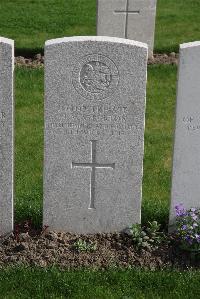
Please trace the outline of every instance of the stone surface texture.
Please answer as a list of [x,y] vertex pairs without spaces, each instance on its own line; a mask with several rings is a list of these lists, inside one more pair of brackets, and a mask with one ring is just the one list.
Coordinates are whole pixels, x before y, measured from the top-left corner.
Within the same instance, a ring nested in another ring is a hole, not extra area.
[[14,106],[13,99],[13,82],[14,60],[14,41],[6,38],[0,37],[0,236],[8,233],[12,231],[13,227],[13,151],[13,126],[14,122],[13,113]]
[[172,185],[171,200],[170,224],[171,226],[174,222],[175,213],[174,208],[176,204],[183,203],[186,208],[196,207],[200,207],[200,196],[199,198],[200,190],[200,42],[189,43],[180,45],[179,72],[177,96],[176,119],[174,153],[173,162]]
[[45,47],[45,138],[44,171],[44,224],[55,230],[60,230],[77,233],[91,233],[121,231],[133,223],[140,223],[141,213],[141,196],[144,132],[144,123],[146,84],[147,54],[147,45],[141,43],[123,39],[103,37],[73,37],[47,41]]
[[113,36],[122,38],[126,38],[142,42],[148,44],[149,50],[149,57],[153,57],[154,39],[155,24],[156,12],[156,6],[157,0],[97,0],[97,36]]

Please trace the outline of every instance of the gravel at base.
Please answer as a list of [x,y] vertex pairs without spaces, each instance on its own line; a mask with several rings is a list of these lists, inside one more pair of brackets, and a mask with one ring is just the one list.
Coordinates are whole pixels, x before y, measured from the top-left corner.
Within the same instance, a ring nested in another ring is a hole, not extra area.
[[[21,56],[15,57],[15,64],[18,66],[25,66],[33,68],[37,68],[45,66],[44,65],[44,56],[40,55],[42,54],[38,54],[33,57],[35,58],[25,58]],[[178,54],[177,54],[174,52],[173,52],[169,54],[154,54],[154,56],[148,60],[148,63],[149,65],[154,64],[173,64],[177,65],[178,63]]]
[[169,54],[154,54],[153,58],[148,59],[148,63],[149,65],[154,64],[167,64],[178,65],[178,62],[179,54],[178,54],[174,52],[173,52]]
[[[190,266],[200,267],[200,262],[194,264],[194,261],[187,257],[189,255],[176,253],[173,246],[166,243],[162,245],[156,250],[144,250],[138,251],[133,244],[130,235],[116,233],[114,234],[100,234],[83,236],[66,233],[47,232],[43,231],[36,235],[30,236],[28,232],[15,234],[16,233],[0,239],[0,268],[9,265],[32,265],[44,267],[56,265],[62,268],[73,268],[88,267],[104,269],[108,267],[121,267],[125,268],[130,267],[141,267],[151,269],[160,269],[168,267],[183,268]],[[96,249],[91,252],[80,252],[75,248],[74,243],[80,239],[96,244]]]

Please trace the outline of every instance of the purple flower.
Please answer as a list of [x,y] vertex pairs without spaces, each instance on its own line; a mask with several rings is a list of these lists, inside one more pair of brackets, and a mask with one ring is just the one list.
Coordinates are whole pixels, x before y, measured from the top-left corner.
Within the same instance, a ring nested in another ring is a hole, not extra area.
[[200,235],[196,234],[195,233],[195,237],[198,243],[200,243]]
[[185,216],[185,212],[186,212],[184,208],[182,203],[179,204],[175,206],[176,216]]
[[176,217],[177,215],[176,222],[177,235],[180,239],[182,243],[192,248],[198,244],[198,248],[200,245],[200,208],[192,208],[188,210],[185,209],[183,204],[182,203],[175,205]]
[[188,235],[186,235],[185,240],[191,245],[193,242],[192,238]]
[[191,216],[193,220],[197,220],[198,219],[197,214],[196,216],[193,212],[191,215]]
[[181,229],[183,230],[187,230],[187,225],[183,225]]
[[193,224],[193,228],[198,227],[198,225],[195,221]]

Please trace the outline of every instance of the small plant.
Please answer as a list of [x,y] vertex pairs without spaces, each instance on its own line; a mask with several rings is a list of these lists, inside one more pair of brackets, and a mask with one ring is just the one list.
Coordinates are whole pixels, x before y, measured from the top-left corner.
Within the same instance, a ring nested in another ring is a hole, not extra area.
[[79,239],[74,243],[73,247],[78,251],[81,252],[92,252],[96,250],[97,249],[97,245],[94,243],[90,241],[86,242],[85,240]]
[[181,244],[181,248],[186,250],[193,251],[200,251],[200,209],[194,208],[189,208],[191,209],[187,210],[184,208],[183,204],[179,204],[175,206],[176,216],[176,234]]
[[148,226],[146,228],[142,228],[140,224],[135,224],[130,228],[130,232],[132,236],[133,241],[137,249],[140,249],[145,248],[150,250],[152,249],[156,249],[160,243],[164,240],[164,235],[163,233],[159,231],[160,227],[161,226],[155,221],[152,222],[148,222]]

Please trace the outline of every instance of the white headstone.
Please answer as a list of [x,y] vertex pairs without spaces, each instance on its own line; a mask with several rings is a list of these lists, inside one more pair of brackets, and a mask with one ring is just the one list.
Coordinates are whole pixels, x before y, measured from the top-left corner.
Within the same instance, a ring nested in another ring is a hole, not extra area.
[[156,6],[157,0],[97,0],[97,36],[113,36],[117,37],[130,39],[148,44],[149,50],[149,57],[152,57],[153,54],[154,42],[155,20],[156,16]]
[[9,233],[13,230],[13,151],[13,126],[14,122],[13,113],[14,108],[13,97],[13,82],[14,60],[14,41],[12,40],[0,37],[0,235],[3,235]]
[[45,47],[45,149],[44,172],[44,224],[55,230],[60,230],[79,233],[89,233],[121,231],[133,223],[140,223],[143,153],[146,82],[147,56],[147,45],[129,40],[104,37],[72,37],[47,41]]
[[198,207],[200,208],[200,42],[189,43],[180,45],[179,72],[177,97],[176,120],[173,166],[172,181],[171,204],[170,219],[170,224],[173,224],[175,215],[174,207],[182,202],[185,208]]

